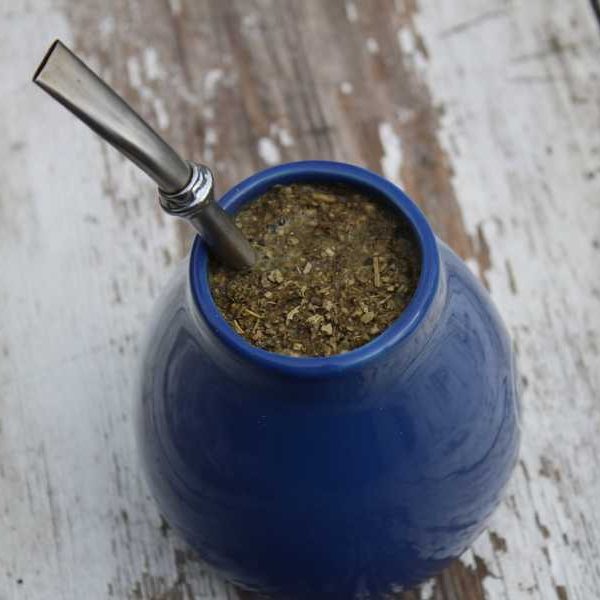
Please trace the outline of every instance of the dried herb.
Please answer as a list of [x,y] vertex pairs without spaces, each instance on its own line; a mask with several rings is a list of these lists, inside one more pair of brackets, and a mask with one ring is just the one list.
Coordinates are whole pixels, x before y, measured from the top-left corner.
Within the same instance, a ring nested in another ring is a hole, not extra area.
[[412,231],[401,215],[381,202],[351,188],[339,185],[309,184],[294,184],[286,186],[276,186],[243,208],[235,219],[257,252],[260,259],[253,270],[242,272],[229,270],[211,260],[210,283],[215,302],[231,326],[254,345],[273,352],[297,356],[327,356],[349,351],[370,341],[394,321],[404,309],[414,293],[420,272],[420,252]]

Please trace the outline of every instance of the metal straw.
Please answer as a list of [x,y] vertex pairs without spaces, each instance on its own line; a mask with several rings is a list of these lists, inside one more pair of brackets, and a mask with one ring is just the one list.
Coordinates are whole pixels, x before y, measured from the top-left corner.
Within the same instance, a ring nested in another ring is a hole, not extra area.
[[33,81],[84,122],[100,136],[136,164],[158,184],[161,207],[168,213],[188,220],[203,237],[218,260],[235,269],[250,268],[255,262],[255,252],[230,217],[214,200],[213,174],[206,166],[183,160],[119,95],[83,63],[80,59],[57,39],[52,45],[34,74]]

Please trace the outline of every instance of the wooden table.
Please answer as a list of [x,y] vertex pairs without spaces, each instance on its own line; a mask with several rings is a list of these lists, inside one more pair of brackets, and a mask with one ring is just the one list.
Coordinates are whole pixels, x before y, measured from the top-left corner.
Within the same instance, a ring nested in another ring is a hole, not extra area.
[[406,0],[386,1],[202,0],[38,0],[7,2],[0,9],[0,166],[0,599],[234,599],[242,596],[210,572],[161,519],[141,477],[132,432],[132,392],[140,340],[156,297],[190,244],[190,231],[159,211],[152,183],[29,83],[32,72],[52,39],[58,36],[86,58],[185,154],[214,166],[221,191],[268,164],[307,158],[333,159],[362,164],[399,183],[421,205],[441,237],[455,248],[484,281],[510,327],[519,359],[523,392],[523,441],[521,457],[505,501],[474,547],[437,578],[401,597],[426,600],[592,600],[600,597],[600,27],[589,0]]

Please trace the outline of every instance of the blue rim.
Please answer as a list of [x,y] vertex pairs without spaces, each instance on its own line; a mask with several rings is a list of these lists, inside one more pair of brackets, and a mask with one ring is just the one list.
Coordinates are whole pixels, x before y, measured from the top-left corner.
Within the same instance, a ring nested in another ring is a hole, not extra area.
[[245,203],[256,198],[275,185],[296,182],[337,182],[352,185],[385,199],[401,211],[411,224],[420,245],[422,257],[421,274],[415,294],[403,313],[384,331],[368,343],[347,353],[325,357],[293,357],[270,352],[256,347],[232,329],[221,314],[213,299],[209,286],[207,249],[202,239],[196,236],[191,255],[189,276],[195,305],[217,337],[237,353],[264,367],[298,377],[325,376],[362,367],[410,336],[427,313],[437,290],[439,275],[439,255],[436,240],[431,227],[418,207],[395,185],[369,170],[348,164],[326,161],[300,161],[269,168],[250,177],[235,186],[218,201],[229,212],[234,213]]

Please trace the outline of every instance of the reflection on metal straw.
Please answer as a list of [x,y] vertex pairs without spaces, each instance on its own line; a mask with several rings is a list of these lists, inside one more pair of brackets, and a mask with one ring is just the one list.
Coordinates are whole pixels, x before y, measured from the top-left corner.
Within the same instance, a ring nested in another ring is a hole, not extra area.
[[249,268],[255,263],[255,253],[230,216],[214,200],[212,174],[207,167],[183,160],[119,95],[95,74],[72,52],[57,40],[51,46],[34,75],[33,81],[84,122],[105,140],[145,171],[158,184],[161,206],[166,212],[187,219],[202,235],[216,257],[232,268]]

